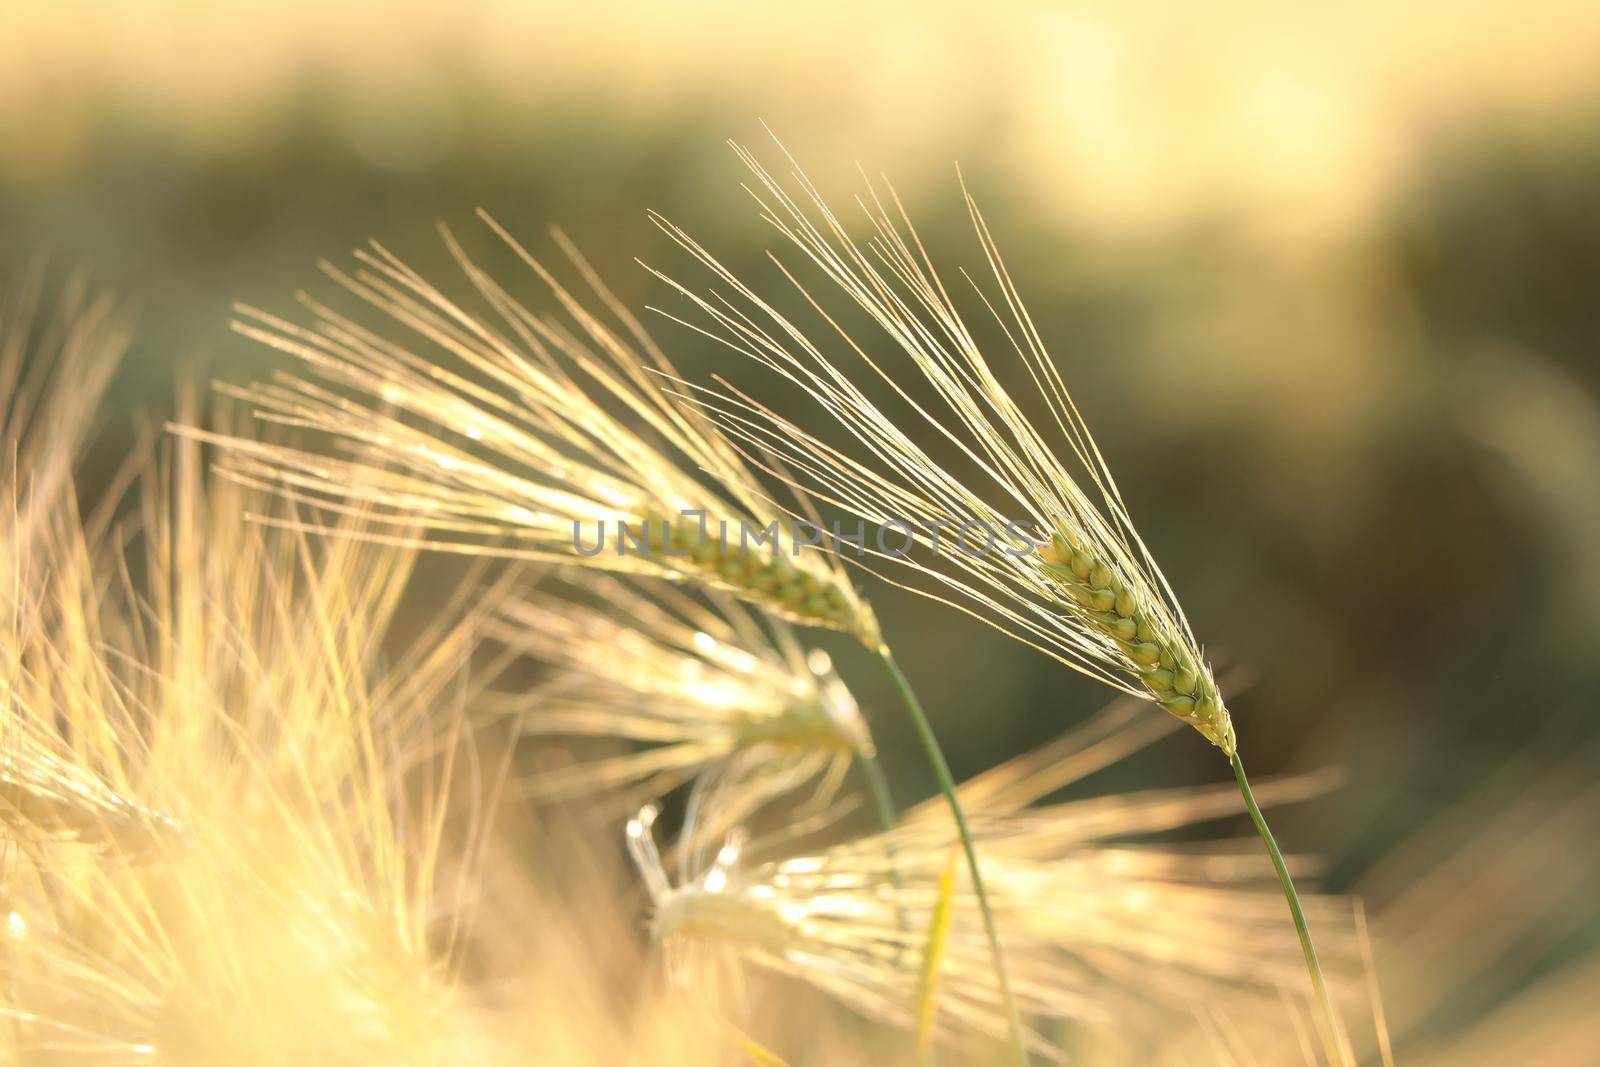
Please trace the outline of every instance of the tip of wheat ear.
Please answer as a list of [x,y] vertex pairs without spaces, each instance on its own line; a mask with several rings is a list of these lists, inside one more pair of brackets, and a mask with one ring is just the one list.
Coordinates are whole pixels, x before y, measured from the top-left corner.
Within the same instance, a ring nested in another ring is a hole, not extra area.
[[1086,626],[1120,650],[1125,668],[1138,677],[1150,698],[1231,756],[1237,746],[1230,716],[1208,667],[1149,607],[1136,582],[1128,581],[1114,561],[1108,559],[1059,530],[1041,549],[1041,567],[1059,593],[1077,607],[1076,614]]

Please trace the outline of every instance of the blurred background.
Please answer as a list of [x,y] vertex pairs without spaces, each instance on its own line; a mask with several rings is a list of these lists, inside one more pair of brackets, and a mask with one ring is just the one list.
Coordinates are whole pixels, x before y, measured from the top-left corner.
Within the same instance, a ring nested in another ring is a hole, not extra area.
[[[1512,995],[1564,976],[1600,943],[1599,827],[1600,543],[1600,7],[1590,2],[1279,5],[1254,2],[891,4],[371,3],[11,1],[0,6],[0,275],[38,263],[84,271],[139,309],[139,336],[117,386],[96,462],[108,471],[140,430],[170,411],[174,380],[185,374],[243,380],[284,364],[227,328],[233,300],[287,312],[296,288],[319,288],[316,264],[375,236],[427,274],[450,275],[434,226],[442,220],[485,248],[478,206],[533,244],[559,223],[634,308],[667,297],[633,258],[692,273],[644,216],[661,210],[738,269],[770,283],[761,257],[771,233],[757,218],[725,138],[761,142],[766,121],[843,209],[865,170],[889,175],[945,267],[982,265],[958,198],[958,160],[1144,531],[1214,659],[1251,680],[1231,702],[1255,774],[1344,766],[1348,785],[1327,802],[1277,816],[1280,838],[1327,857],[1326,882],[1394,906],[1454,849],[1481,849],[1392,937],[1421,937],[1429,964],[1395,964],[1400,1001],[1441,973],[1474,975],[1455,995],[1398,1004],[1414,1048]],[[959,774],[973,773],[1081,721],[1106,699],[1101,688],[961,617],[869,583],[889,633],[916,630],[899,654],[928,697]],[[1105,785],[1223,781],[1227,767],[1187,735],[1105,774]],[[880,714],[874,727],[902,795],[932,790],[900,719]],[[689,377],[756,378],[664,321],[652,326]],[[1440,902],[1460,894],[1486,908],[1474,950],[1425,929]],[[867,707],[894,707],[871,665],[835,649]],[[1547,805],[1509,828],[1493,821],[1537,793]]]

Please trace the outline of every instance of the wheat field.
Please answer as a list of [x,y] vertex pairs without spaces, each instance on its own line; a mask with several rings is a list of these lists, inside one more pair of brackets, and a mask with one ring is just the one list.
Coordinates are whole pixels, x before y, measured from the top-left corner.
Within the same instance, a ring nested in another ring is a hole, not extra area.
[[1600,385],[1593,376],[1593,115],[1600,26],[1585,9],[1536,2],[1520,20],[1475,13],[1040,8],[753,11],[713,2],[667,13],[512,4],[240,4],[24,5],[0,13],[0,945],[0,1064],[297,1067],[312,1065],[974,1064],[1193,1067],[1586,1066],[1600,1061],[1591,990],[1600,969],[1592,625],[1600,619]]

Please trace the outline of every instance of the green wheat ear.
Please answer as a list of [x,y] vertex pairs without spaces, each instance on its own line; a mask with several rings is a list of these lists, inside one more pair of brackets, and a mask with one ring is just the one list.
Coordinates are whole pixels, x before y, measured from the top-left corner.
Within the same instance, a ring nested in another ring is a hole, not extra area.
[[857,638],[871,650],[882,643],[876,616],[842,576],[816,563],[816,553],[785,556],[781,541],[773,546],[744,545],[706,534],[697,518],[681,517],[671,521],[653,520],[648,527],[667,530],[660,561],[688,576],[727,588],[737,596],[789,621],[838,630]]
[[1155,701],[1176,717],[1198,730],[1228,755],[1234,754],[1236,742],[1230,716],[1208,667],[1189,652],[1184,642],[1168,631],[1137,590],[1137,582],[1129,581],[1115,564],[1091,550],[1064,530],[1058,530],[1041,550],[1042,567],[1062,593],[1076,606],[1079,618],[1118,648],[1137,669],[1138,676]]

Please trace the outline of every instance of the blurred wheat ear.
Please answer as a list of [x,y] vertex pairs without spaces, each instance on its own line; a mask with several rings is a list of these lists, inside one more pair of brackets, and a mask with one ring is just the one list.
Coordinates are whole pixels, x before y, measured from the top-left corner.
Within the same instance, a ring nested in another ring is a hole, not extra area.
[[74,719],[75,704],[58,698],[73,691],[73,674],[84,664],[51,642],[51,634],[72,620],[73,607],[89,578],[76,566],[95,536],[82,529],[76,496],[75,467],[93,433],[99,403],[130,339],[130,317],[109,294],[95,292],[81,275],[56,283],[42,267],[0,284],[0,826],[39,862],[50,863],[51,845],[68,841],[137,856],[147,850],[150,834],[170,830],[172,822],[132,797],[117,751],[104,748],[103,724]]
[[[0,364],[6,384],[0,554],[0,834],[6,849],[4,951],[0,991],[4,1059],[44,1067],[131,1062],[183,1066],[402,1063],[497,1062],[477,1015],[456,1000],[451,947],[465,908],[437,880],[460,732],[443,693],[470,699],[471,617],[431,628],[402,676],[386,672],[382,644],[415,553],[346,536],[313,546],[298,532],[249,524],[243,489],[203,475],[198,446],[188,441],[142,455],[85,518],[73,481],[77,450],[126,335],[104,301],[68,297],[64,320],[42,325],[10,318],[19,304],[5,302]],[[471,818],[463,818],[466,850],[472,849]]]
[[[1237,815],[1232,787],[1130,792],[1046,804],[1044,797],[1134,753],[1174,729],[1122,701],[1042,750],[1014,759],[961,786],[960,794],[981,854],[1021,1005],[1030,1020],[1029,1051],[1052,1060],[1060,1054],[1044,1036],[1051,1024],[1070,1024],[1130,1049],[1159,1042],[1163,1027],[1220,1003],[1270,1003],[1303,966],[1296,935],[1277,919],[1282,907],[1270,864],[1254,850],[1226,841],[1168,847],[1146,837]],[[883,835],[846,836],[812,850],[792,839],[787,828],[728,835],[721,848],[689,849],[674,871],[657,850],[654,807],[646,807],[627,827],[626,838],[655,906],[651,926],[675,979],[715,999],[737,997],[750,972],[783,975],[815,988],[864,1016],[904,1029],[920,1047],[957,1042],[966,1034],[1005,1041],[1009,1025],[957,839],[946,805],[936,797],[909,811],[902,826]],[[1270,782],[1262,794],[1274,803],[1308,800],[1328,789],[1326,778]],[[742,808],[744,784],[724,780],[711,788],[698,807],[706,819],[725,804]],[[1324,922],[1344,911],[1335,900],[1311,900]],[[1341,963],[1354,959],[1353,943],[1339,943]]]
[[[527,778],[527,795],[543,800],[579,800],[615,811],[620,819],[692,779],[697,793],[713,782],[740,782],[741,804],[724,808],[724,821],[702,827],[705,834],[718,838],[774,801],[812,786],[803,810],[822,811],[834,801],[853,760],[875,753],[867,723],[825,651],[805,648],[783,619],[759,616],[737,600],[714,590],[701,597],[677,585],[644,578],[630,579],[575,570],[560,578],[548,577],[527,593],[507,599],[483,628],[483,635],[550,672],[532,690],[500,694],[479,704],[484,716],[509,716],[520,734],[571,745],[562,762],[543,765]],[[617,755],[595,756],[592,748],[621,741],[632,749]]]

